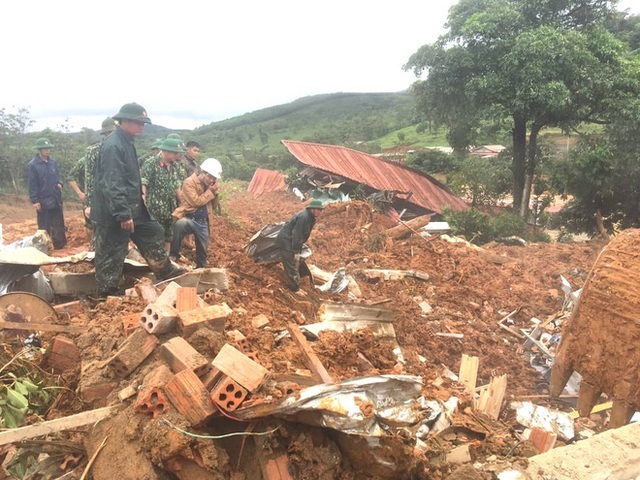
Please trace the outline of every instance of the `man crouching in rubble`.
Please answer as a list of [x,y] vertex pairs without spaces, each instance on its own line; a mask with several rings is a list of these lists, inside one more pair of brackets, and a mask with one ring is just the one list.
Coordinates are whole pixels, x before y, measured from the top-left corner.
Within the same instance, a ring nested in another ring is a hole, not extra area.
[[314,226],[317,218],[324,207],[320,200],[314,200],[307,205],[305,209],[297,213],[286,222],[278,234],[275,241],[280,251],[288,288],[294,292],[298,292],[300,288],[300,274],[299,270],[300,260],[300,254],[302,250],[303,244],[307,241]]

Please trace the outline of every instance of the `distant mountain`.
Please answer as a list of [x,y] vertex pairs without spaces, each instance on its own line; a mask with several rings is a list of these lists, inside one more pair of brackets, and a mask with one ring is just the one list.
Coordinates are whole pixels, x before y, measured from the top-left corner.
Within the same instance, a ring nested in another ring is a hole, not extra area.
[[[287,104],[270,107],[200,127],[192,131],[176,131],[186,140],[195,140],[201,143],[207,152],[219,154],[239,153],[248,149],[258,150],[263,154],[278,154],[285,151],[279,140],[288,139],[345,145],[350,144],[366,144],[392,132],[415,124],[413,113],[413,99],[407,92],[396,93],[342,93],[326,94],[304,97]],[[147,127],[142,141],[151,142],[158,137],[161,131]]]

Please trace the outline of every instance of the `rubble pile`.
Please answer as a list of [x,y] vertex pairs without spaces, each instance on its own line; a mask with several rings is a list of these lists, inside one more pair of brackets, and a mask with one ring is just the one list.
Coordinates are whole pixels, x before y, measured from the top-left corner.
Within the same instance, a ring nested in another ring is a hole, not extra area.
[[[222,202],[223,214],[214,217],[209,263],[217,268],[192,272],[171,282],[155,285],[133,264],[127,272],[127,295],[95,303],[89,294],[55,296],[58,331],[41,332],[46,353],[41,367],[61,374],[69,386],[46,417],[47,421],[96,412],[107,417],[96,423],[93,416],[64,436],[82,440],[87,456],[73,471],[81,473],[89,465],[94,479],[201,479],[215,478],[254,479],[413,478],[491,478],[503,468],[525,466],[527,457],[545,450],[549,437],[530,426],[532,440],[525,440],[510,401],[532,400],[553,410],[568,408],[563,399],[549,400],[547,379],[529,363],[545,349],[554,350],[553,335],[559,333],[566,299],[561,278],[568,279],[574,290],[583,286],[588,271],[602,245],[597,243],[512,246],[497,244],[479,249],[441,237],[387,234],[397,223],[362,202],[328,204],[308,243],[313,255],[307,260],[319,288],[303,282],[304,296],[287,291],[280,264],[257,264],[243,252],[243,247],[264,225],[284,220],[303,206],[290,192],[267,193],[255,198],[237,190]],[[70,224],[68,255],[87,249],[88,241],[78,216]],[[83,275],[92,271],[89,262],[41,267],[48,274]],[[4,224],[5,240],[17,239],[27,228]],[[330,286],[337,272],[344,281],[341,290]],[[19,337],[6,335],[4,341],[15,346]],[[537,327],[539,336],[523,348]]]

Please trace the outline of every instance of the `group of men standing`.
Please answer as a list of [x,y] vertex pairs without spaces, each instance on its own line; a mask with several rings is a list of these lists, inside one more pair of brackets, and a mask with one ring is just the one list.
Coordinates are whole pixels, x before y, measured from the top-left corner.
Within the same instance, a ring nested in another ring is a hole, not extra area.
[[[188,148],[197,153],[200,147],[196,141],[184,146],[179,138],[165,138],[159,146],[160,155],[148,158],[141,169],[134,142],[142,134],[145,124],[151,123],[146,111],[140,104],[130,103],[122,106],[117,114],[103,122],[101,133],[106,137],[101,142],[88,148],[79,169],[84,169],[84,189],[71,185],[83,201],[85,217],[93,230],[97,289],[100,297],[122,294],[120,285],[124,261],[127,254],[129,241],[133,241],[155,275],[161,280],[172,278],[187,272],[170,261],[169,253],[178,257],[183,238],[190,233],[194,234],[196,250],[196,267],[206,267],[209,238],[209,224],[208,207],[218,196],[217,180],[221,177],[221,164],[211,157],[198,167],[195,157],[189,156],[183,164],[182,159]],[[49,231],[55,248],[62,248],[66,243],[61,192],[62,184],[57,165],[50,155],[53,144],[44,138],[36,142],[37,155],[29,162],[28,171],[30,200],[38,214],[38,228]]]

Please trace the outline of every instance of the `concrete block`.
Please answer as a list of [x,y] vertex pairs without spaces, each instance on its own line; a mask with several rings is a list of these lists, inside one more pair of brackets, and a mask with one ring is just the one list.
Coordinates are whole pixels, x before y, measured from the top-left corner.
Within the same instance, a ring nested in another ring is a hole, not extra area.
[[52,288],[55,294],[60,295],[94,294],[96,291],[96,286],[95,273],[80,273],[58,272],[51,272],[48,276]]
[[269,318],[265,315],[263,314],[259,314],[251,319],[251,322],[254,329],[260,329],[268,325],[270,322]]
[[169,305],[161,303],[147,304],[147,306],[142,313],[139,320],[144,329],[151,334],[158,335],[174,331],[176,327],[177,317],[178,313],[175,308]]

